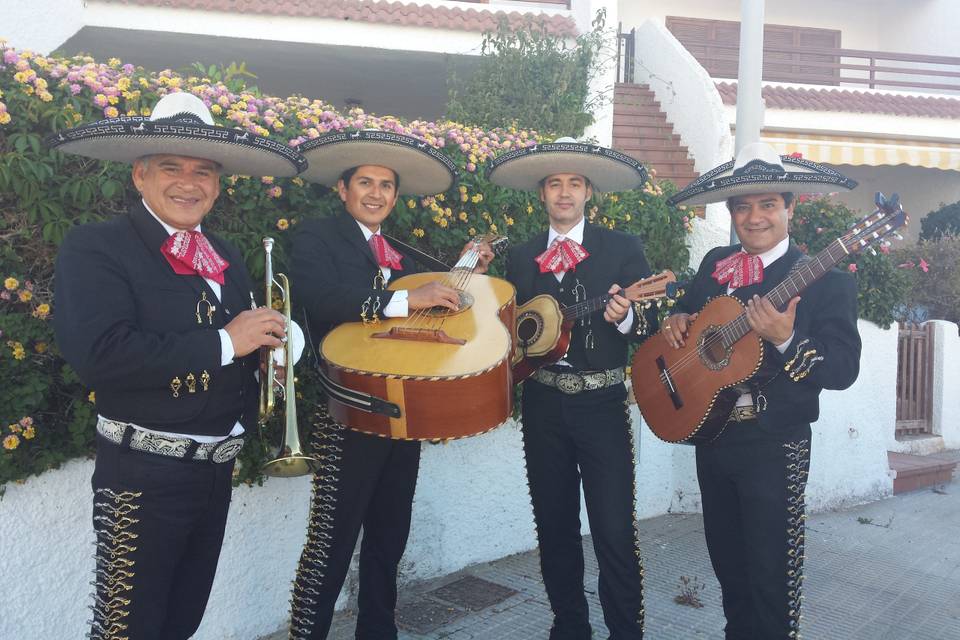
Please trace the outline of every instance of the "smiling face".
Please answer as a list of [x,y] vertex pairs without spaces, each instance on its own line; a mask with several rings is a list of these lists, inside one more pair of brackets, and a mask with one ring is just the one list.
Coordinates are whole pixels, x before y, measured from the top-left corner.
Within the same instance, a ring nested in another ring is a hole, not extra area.
[[792,218],[795,201],[786,207],[782,194],[777,193],[767,193],[736,196],[727,201],[732,221],[743,248],[747,253],[759,255],[773,248],[788,235],[788,222]]
[[547,177],[540,188],[540,198],[546,208],[552,228],[561,233],[565,233],[577,225],[584,216],[585,204],[593,195],[592,187],[583,175],[565,173],[567,174],[554,174]]
[[349,179],[349,184],[345,184],[343,180],[338,181],[338,190],[340,197],[351,216],[374,233],[378,230],[382,221],[386,219],[394,208],[398,196],[396,175],[392,169],[374,165],[363,165],[358,167]]
[[220,168],[217,163],[206,159],[169,155],[156,155],[135,160],[131,177],[146,203],[159,219],[178,230],[194,230],[211,209],[219,194],[220,186]]

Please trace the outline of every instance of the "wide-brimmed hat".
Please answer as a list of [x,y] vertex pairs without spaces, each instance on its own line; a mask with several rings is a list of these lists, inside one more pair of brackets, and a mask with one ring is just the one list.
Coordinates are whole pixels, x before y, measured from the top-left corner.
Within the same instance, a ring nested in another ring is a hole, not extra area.
[[166,95],[155,106],[149,118],[137,116],[123,116],[101,120],[49,135],[45,141],[47,145],[60,151],[101,160],[131,163],[141,157],[159,154],[195,157],[218,162],[224,173],[257,176],[292,177],[307,167],[306,161],[298,151],[286,144],[244,131],[217,126],[204,102],[191,93],[178,92]]
[[733,196],[750,194],[791,192],[796,193],[816,193],[826,191],[851,190],[857,186],[857,182],[824,165],[800,157],[780,156],[768,143],[757,142],[745,146],[737,155],[735,160],[723,164],[704,174],[667,200],[669,204],[700,205],[724,201]]
[[490,162],[488,170],[488,179],[497,185],[513,189],[528,191],[537,191],[543,179],[551,175],[566,173],[582,175],[588,179],[595,190],[603,192],[614,192],[630,190],[642,186],[647,180],[647,172],[639,161],[615,150],[597,145],[577,142],[573,138],[563,137],[551,143],[544,143],[514,150],[500,155]]
[[456,166],[450,158],[424,140],[409,135],[377,130],[358,130],[327,133],[303,143],[297,148],[309,160],[309,167],[301,178],[328,186],[335,186],[345,170],[364,165],[382,166],[392,170],[400,177],[399,193],[405,195],[432,195],[447,191],[455,183],[457,176]]

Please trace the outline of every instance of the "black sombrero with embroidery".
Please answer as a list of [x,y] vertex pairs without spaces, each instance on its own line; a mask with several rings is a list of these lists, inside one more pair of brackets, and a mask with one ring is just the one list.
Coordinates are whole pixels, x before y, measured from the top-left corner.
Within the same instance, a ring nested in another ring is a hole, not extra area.
[[352,168],[365,165],[382,166],[393,170],[400,178],[400,193],[404,195],[431,195],[445,192],[453,186],[457,178],[457,167],[450,158],[426,141],[409,135],[377,130],[358,130],[327,133],[303,143],[297,148],[309,161],[309,167],[302,177],[307,180],[329,186],[335,186],[343,172]]
[[223,173],[256,176],[290,177],[300,173],[308,164],[297,150],[284,143],[243,131],[215,125],[209,110],[202,100],[192,94],[177,92],[163,97],[154,108],[150,117],[124,116],[102,120],[52,134],[44,140],[48,146],[63,152],[101,160],[131,163],[141,157],[159,154],[195,157],[215,161],[221,165]]
[[639,161],[618,151],[597,145],[577,142],[572,138],[561,138],[551,143],[543,143],[507,152],[498,156],[489,163],[487,178],[499,186],[532,192],[538,189],[542,180],[551,174],[569,173],[581,175],[589,179],[595,190],[603,192],[625,191],[641,187],[647,180],[647,172]]
[[781,156],[767,143],[752,143],[744,147],[738,154],[736,160],[725,163],[704,174],[667,200],[669,204],[699,205],[725,201],[732,196],[765,193],[816,193],[826,191],[852,190],[857,186],[857,182],[824,165],[798,157]]

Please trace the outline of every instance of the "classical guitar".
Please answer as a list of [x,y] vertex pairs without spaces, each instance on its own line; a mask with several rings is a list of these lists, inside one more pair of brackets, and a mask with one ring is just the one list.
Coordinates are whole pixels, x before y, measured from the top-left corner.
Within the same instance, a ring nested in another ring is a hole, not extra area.
[[[333,418],[352,429],[395,439],[444,440],[478,434],[500,425],[512,414],[511,341],[515,310],[515,289],[508,281],[472,272],[480,257],[477,249],[466,251],[449,273],[431,272],[408,275],[390,282],[389,290],[411,290],[435,280],[458,290],[460,299],[458,311],[436,308],[414,311],[407,317],[341,324],[328,333],[320,346],[321,368],[328,379],[346,390],[368,395],[397,409],[392,415],[361,410],[331,394],[327,406]],[[497,248],[505,244],[506,238],[481,238]]]
[[[640,345],[632,360],[632,389],[644,419],[655,435],[666,441],[696,444],[712,441],[723,429],[739,395],[735,387],[754,377],[759,372],[763,357],[763,341],[748,325],[743,304],[735,297],[722,295],[708,302],[691,325],[683,347],[676,349],[669,346],[662,333],[656,334]],[[876,193],[877,210],[857,223],[845,234],[810,259],[796,265],[788,277],[764,296],[779,309],[784,309],[790,300],[847,256],[885,238],[908,221],[895,193],[889,200]]]
[[[564,307],[552,296],[544,294],[536,296],[517,308],[516,345],[513,368],[514,382],[519,382],[533,374],[538,368],[557,362],[566,354],[569,347],[572,328],[577,320],[605,308],[611,296],[607,294]],[[635,282],[619,293],[634,303],[650,302],[665,297],[673,298],[677,296],[676,276],[669,270]]]

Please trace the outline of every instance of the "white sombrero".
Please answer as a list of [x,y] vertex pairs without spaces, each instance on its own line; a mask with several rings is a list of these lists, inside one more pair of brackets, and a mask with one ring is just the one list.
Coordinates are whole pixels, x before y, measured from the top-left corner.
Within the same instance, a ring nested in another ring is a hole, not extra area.
[[573,138],[564,137],[555,141],[514,150],[498,156],[489,164],[488,179],[499,186],[526,191],[537,191],[542,180],[550,175],[562,173],[571,173],[584,176],[589,179],[595,190],[603,192],[614,192],[630,190],[642,186],[647,180],[647,172],[638,160],[612,149],[596,145],[576,142]]
[[825,191],[851,190],[857,186],[857,182],[826,166],[799,157],[781,156],[767,143],[757,142],[745,146],[737,155],[736,160],[725,163],[704,174],[669,199],[668,204],[700,205],[725,201],[732,196],[763,193],[815,193]]
[[399,192],[404,195],[431,195],[445,192],[453,186],[457,177],[456,165],[451,159],[427,142],[413,136],[378,130],[359,130],[328,133],[302,143],[297,149],[309,160],[309,167],[302,177],[307,180],[329,186],[335,186],[343,173],[352,168],[365,165],[383,166],[393,170],[399,177]]
[[244,131],[217,126],[204,102],[191,93],[178,92],[166,95],[155,106],[150,117],[124,116],[102,120],[53,134],[45,140],[47,145],[62,152],[80,155],[100,160],[130,163],[141,157],[158,154],[186,156],[211,160],[220,164],[224,173],[257,176],[291,177],[306,168],[306,161],[297,150],[283,143]]

